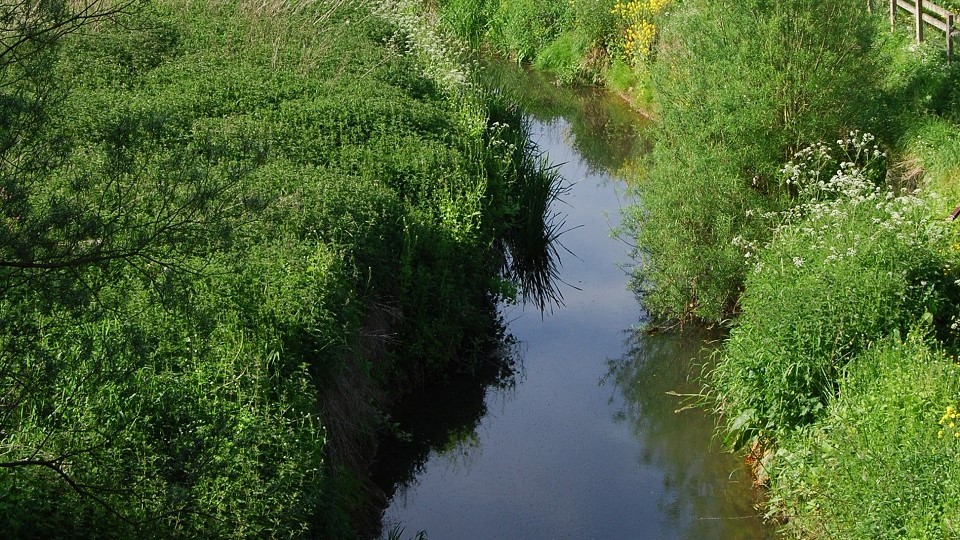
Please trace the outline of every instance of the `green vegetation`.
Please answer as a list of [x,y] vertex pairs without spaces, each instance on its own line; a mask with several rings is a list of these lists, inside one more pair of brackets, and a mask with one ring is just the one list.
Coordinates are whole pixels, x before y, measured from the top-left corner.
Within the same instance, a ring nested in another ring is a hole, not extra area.
[[0,524],[14,537],[352,537],[365,506],[365,466],[383,406],[406,389],[455,370],[470,370],[492,325],[493,294],[519,294],[543,304],[552,298],[543,283],[552,263],[542,257],[554,233],[544,204],[554,195],[555,181],[526,144],[517,111],[472,87],[453,56],[425,47],[428,28],[410,40],[398,7],[344,3],[158,2],[128,4],[48,2],[0,6],[7,24],[0,35],[0,289]]
[[642,105],[649,104],[650,93],[647,86],[646,67],[654,59],[658,25],[672,2],[665,0],[629,0],[621,3],[616,0],[579,0],[546,2],[493,0],[441,0],[435,7],[444,26],[476,48],[486,48],[500,55],[531,63],[538,68],[550,71],[563,83],[605,83],[615,90]]
[[631,214],[627,227],[641,245],[638,287],[646,308],[659,317],[693,317],[717,323],[734,312],[749,262],[734,241],[764,242],[774,225],[769,216],[789,206],[790,194],[778,180],[778,170],[791,155],[809,142],[834,139],[850,127],[873,128],[875,107],[872,102],[879,75],[877,59],[870,54],[874,23],[861,4],[839,0],[822,2],[739,3],[733,6],[708,2],[687,2],[677,8],[661,35],[661,49],[651,72],[658,118],[656,144],[649,161],[649,177],[640,180],[637,193],[644,204]]
[[[24,537],[352,537],[368,507],[368,464],[385,407],[406,389],[474,368],[495,328],[492,305],[498,297],[551,303],[551,241],[558,232],[548,204],[557,194],[556,179],[525,141],[520,115],[499,96],[481,92],[458,48],[431,29],[415,0],[370,4],[141,1],[133,4],[55,2],[0,6],[7,28],[0,31],[0,516],[7,534]],[[721,3],[699,0],[564,1],[444,0],[436,3],[439,23],[467,41],[553,71],[562,82],[604,82],[656,116],[656,144],[635,185],[640,205],[627,215],[626,231],[638,239],[636,291],[658,322],[695,320],[732,329],[707,379],[709,402],[722,413],[727,441],[762,452],[772,515],[788,518],[786,532],[800,536],[941,538],[958,534],[954,517],[960,481],[950,464],[957,448],[960,233],[945,219],[960,197],[960,63],[945,64],[940,43],[912,44],[905,33],[890,34],[885,17],[847,0]]]
[[707,379],[707,401],[723,415],[722,433],[734,448],[751,447],[770,491],[769,516],[787,520],[785,532],[799,536],[944,538],[958,535],[952,500],[958,486],[951,469],[958,390],[954,364],[960,301],[960,236],[954,223],[945,220],[958,201],[960,69],[945,62],[941,43],[912,44],[906,34],[890,34],[885,18],[867,13],[866,4],[843,2],[764,2],[722,6],[691,0],[677,6],[661,28],[659,47],[650,75],[658,119],[656,145],[636,190],[642,205],[634,209],[627,228],[639,239],[637,290],[658,321],[698,320],[733,328]]
[[957,329],[960,324],[960,234],[955,223],[945,220],[960,200],[960,66],[946,63],[941,39],[913,44],[909,25],[891,34],[884,10],[871,14],[866,3],[847,0],[725,3],[687,0],[665,6],[662,1],[611,3],[587,12],[579,2],[549,3],[544,16],[533,16],[527,3],[485,2],[473,10],[470,40],[555,72],[560,81],[601,81],[642,105],[656,118],[655,145],[635,185],[638,204],[628,214],[624,231],[638,239],[636,290],[657,323],[699,321],[732,329],[707,378],[707,402],[723,414],[722,433],[733,447],[751,446],[770,491],[769,516],[786,520],[785,532],[800,537],[946,538],[960,535],[955,502],[960,484],[953,465],[958,437]]
[[952,340],[949,329],[960,299],[960,287],[955,283],[960,276],[952,264],[955,255],[942,247],[949,244],[950,233],[940,215],[935,218],[928,202],[912,192],[897,193],[878,186],[885,176],[884,155],[866,135],[856,135],[837,145],[818,145],[804,150],[784,169],[787,182],[797,190],[794,206],[780,218],[781,224],[768,245],[745,248],[753,264],[741,302],[742,312],[725,346],[724,357],[712,375],[714,389],[727,414],[727,432],[741,444],[748,440],[775,440],[816,419],[838,390],[842,371],[849,360],[885,336],[907,332],[922,317],[932,317],[945,340]]
[[960,370],[953,358],[948,358],[926,335],[922,325],[902,338],[894,334],[880,341],[848,364],[841,386],[820,421],[781,440],[771,472],[771,508],[790,517],[785,532],[798,537],[871,538],[956,538],[960,532],[960,524],[956,520],[960,481],[956,468],[956,456],[960,448],[955,414],[960,386]]

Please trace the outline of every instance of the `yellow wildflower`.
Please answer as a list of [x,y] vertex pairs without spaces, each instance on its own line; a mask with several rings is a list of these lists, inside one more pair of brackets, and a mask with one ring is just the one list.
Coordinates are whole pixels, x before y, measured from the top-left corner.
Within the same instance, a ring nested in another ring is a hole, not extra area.
[[611,12],[619,17],[623,29],[622,38],[622,52],[625,60],[632,64],[647,57],[651,51],[656,37],[657,29],[651,19],[663,10],[669,4],[670,0],[629,0],[617,2]]

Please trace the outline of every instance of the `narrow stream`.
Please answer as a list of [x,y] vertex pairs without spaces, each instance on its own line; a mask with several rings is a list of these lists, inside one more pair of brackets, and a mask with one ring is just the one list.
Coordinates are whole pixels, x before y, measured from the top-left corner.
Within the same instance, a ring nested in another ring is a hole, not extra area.
[[424,530],[430,540],[485,539],[767,538],[772,532],[757,518],[756,495],[740,458],[723,452],[712,437],[713,419],[701,410],[674,411],[685,403],[667,392],[696,392],[687,375],[703,361],[708,337],[702,333],[650,336],[634,330],[643,320],[642,309],[627,288],[628,245],[609,234],[619,222],[625,187],[618,177],[647,146],[638,117],[617,99],[597,91],[573,91],[556,87],[546,77],[511,66],[490,66],[501,86],[518,95],[530,123],[532,138],[573,186],[560,209],[569,228],[560,241],[574,256],[561,249],[564,305],[542,314],[532,307],[504,306],[503,313],[521,367],[514,384],[448,387],[446,396],[419,396],[396,416],[402,430],[417,422],[441,422],[432,436],[417,435],[430,429],[409,429],[417,441],[406,442],[421,449],[402,466],[403,474],[383,473],[393,482],[392,499],[383,517],[384,531],[403,530],[403,539]]

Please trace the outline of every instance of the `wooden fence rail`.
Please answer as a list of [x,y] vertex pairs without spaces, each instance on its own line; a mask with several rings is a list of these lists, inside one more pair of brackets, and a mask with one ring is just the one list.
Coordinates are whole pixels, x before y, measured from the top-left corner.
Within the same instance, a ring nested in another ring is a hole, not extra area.
[[960,35],[956,27],[957,15],[931,2],[920,0],[889,0],[891,31],[895,26],[898,8],[903,9],[913,15],[916,39],[919,44],[924,38],[924,23],[933,27],[944,33],[946,38],[946,49],[948,62],[952,60],[954,39]]

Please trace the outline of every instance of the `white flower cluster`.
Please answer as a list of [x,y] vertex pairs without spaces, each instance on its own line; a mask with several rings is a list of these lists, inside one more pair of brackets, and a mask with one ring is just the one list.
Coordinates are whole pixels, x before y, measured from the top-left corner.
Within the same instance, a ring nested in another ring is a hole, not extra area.
[[[886,154],[875,145],[873,134],[852,131],[834,147],[819,142],[802,150],[781,170],[786,184],[796,192],[798,203],[778,215],[780,224],[776,229],[768,248],[788,234],[795,237],[792,243],[807,253],[820,252],[827,263],[855,257],[886,239],[894,238],[908,249],[921,247],[942,237],[946,232],[942,224],[931,219],[928,202],[918,196],[920,191],[894,190],[882,185]],[[797,269],[804,266],[804,258],[794,255],[784,255]],[[748,248],[743,256],[750,259],[756,251],[756,246],[747,246],[741,241],[741,249]],[[758,273],[764,268],[758,263],[753,270]],[[835,160],[834,155],[843,155],[843,160]],[[866,221],[872,228],[862,226]]]
[[517,150],[517,145],[508,141],[505,135],[511,131],[512,127],[508,124],[494,121],[488,128],[489,131],[490,149],[494,154],[502,163],[509,164],[513,162],[513,157]]
[[837,153],[843,156],[842,161],[836,161],[828,145],[821,142],[805,148],[795,154],[794,158],[780,171],[786,184],[796,191],[799,200],[803,202],[814,200],[833,199],[839,196],[854,198],[872,189],[881,178],[873,178],[884,169],[886,156],[874,142],[875,138],[872,134],[851,131],[846,139],[837,140]]
[[471,81],[462,53],[466,49],[449,36],[441,34],[435,22],[428,17],[428,12],[419,0],[383,0],[376,11],[379,15],[397,26],[399,30],[399,35],[395,35],[391,44],[405,51],[411,51],[423,57],[425,75],[436,83],[445,91],[452,94],[459,94]]
[[446,95],[459,100],[461,114],[459,119],[470,133],[479,134],[486,128],[486,116],[485,107],[480,100],[481,90],[476,86],[473,74],[478,68],[476,61],[469,60],[469,48],[450,35],[442,33],[437,23],[419,0],[373,0],[378,3],[374,13],[397,26],[398,32],[386,43],[402,53],[412,53],[420,57],[423,75],[434,82]]
[[745,259],[749,259],[757,254],[758,247],[757,243],[753,241],[745,239],[742,235],[737,235],[732,239],[731,243],[734,247],[738,248],[743,255]]

